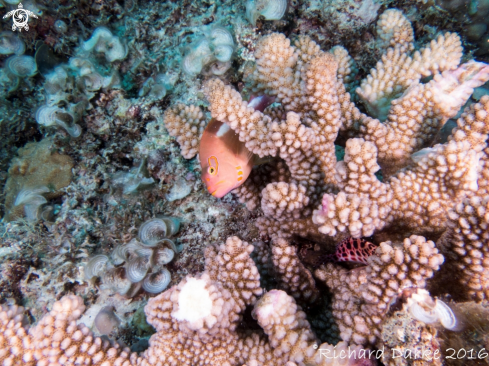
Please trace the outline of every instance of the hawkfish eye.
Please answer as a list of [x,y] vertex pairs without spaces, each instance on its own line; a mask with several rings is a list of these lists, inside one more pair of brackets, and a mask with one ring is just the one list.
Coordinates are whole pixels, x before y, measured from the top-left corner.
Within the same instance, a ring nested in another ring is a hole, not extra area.
[[209,166],[207,170],[208,173],[213,176],[217,174],[218,170],[218,164],[219,166],[218,160],[215,156],[211,156],[208,158],[208,162]]

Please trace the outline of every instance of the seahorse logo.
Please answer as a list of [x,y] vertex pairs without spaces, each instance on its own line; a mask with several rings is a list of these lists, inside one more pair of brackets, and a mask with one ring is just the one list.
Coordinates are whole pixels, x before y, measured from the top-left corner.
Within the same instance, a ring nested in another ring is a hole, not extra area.
[[37,19],[39,17],[31,11],[24,9],[22,3],[18,3],[18,8],[13,10],[9,12],[3,17],[4,19],[12,16],[13,22],[12,30],[15,31],[18,29],[20,33],[24,28],[27,32],[29,30],[28,21],[30,16],[31,16]]

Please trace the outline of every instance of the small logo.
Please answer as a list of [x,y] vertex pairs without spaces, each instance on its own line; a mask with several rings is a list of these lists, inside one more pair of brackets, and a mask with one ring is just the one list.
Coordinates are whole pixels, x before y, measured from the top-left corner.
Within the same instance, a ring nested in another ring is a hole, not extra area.
[[13,10],[9,12],[3,17],[4,19],[12,16],[13,22],[12,30],[15,31],[18,29],[20,33],[23,27],[26,31],[30,30],[28,25],[29,15],[37,19],[39,17],[31,11],[24,9],[22,3],[18,3],[18,8]]

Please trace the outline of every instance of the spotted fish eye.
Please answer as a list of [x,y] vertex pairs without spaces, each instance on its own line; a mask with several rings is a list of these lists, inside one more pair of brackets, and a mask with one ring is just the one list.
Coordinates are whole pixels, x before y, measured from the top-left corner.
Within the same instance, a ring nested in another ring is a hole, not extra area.
[[211,176],[215,176],[217,174],[218,170],[218,161],[216,157],[214,156],[212,156],[208,158],[208,162],[209,166],[207,170],[207,171]]

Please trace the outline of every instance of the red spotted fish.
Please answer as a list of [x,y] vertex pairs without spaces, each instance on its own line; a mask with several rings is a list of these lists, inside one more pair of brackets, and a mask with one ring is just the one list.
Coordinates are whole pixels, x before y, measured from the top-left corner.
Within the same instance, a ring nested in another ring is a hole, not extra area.
[[[202,170],[202,179],[211,195],[221,198],[231,191],[244,183],[249,176],[253,167],[258,161],[250,151],[246,148],[245,143],[240,141],[238,135],[228,125],[213,118],[207,126],[200,140],[199,153],[199,157]],[[251,100],[247,105],[257,110],[262,111],[273,102],[274,98],[263,96]]]
[[375,251],[378,247],[376,245],[363,239],[356,239],[351,237],[343,240],[339,243],[335,251],[336,261],[343,261],[366,264],[368,263],[367,260]]
[[315,267],[317,267],[326,262],[350,262],[364,264],[368,264],[367,259],[374,253],[377,248],[376,245],[363,239],[350,238],[343,239],[337,246],[334,254],[324,254],[320,252],[312,250],[312,245],[308,247],[304,246],[299,252],[299,255],[302,261]]

